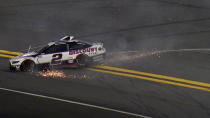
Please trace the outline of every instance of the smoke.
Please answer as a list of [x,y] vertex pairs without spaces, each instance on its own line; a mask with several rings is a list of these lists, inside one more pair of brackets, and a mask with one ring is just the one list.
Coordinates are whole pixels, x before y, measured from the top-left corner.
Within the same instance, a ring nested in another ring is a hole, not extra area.
[[161,54],[167,53],[178,52],[197,52],[201,53],[210,54],[210,48],[199,48],[201,49],[197,48],[199,49],[184,49],[168,50],[154,50],[143,52],[145,51],[137,51],[139,50],[133,51],[124,51],[118,52],[108,53],[107,58],[104,62],[104,64],[114,64],[112,63],[122,64],[127,62],[131,62],[135,60],[140,60],[141,58],[145,58],[149,56],[158,57],[156,58],[161,58]]

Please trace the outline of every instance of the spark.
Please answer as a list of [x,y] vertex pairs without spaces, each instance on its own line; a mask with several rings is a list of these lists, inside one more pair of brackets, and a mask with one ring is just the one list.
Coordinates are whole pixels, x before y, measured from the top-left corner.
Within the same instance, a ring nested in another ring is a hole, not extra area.
[[65,74],[64,72],[56,70],[48,70],[46,71],[38,72],[37,76],[45,77],[58,78],[62,78],[62,79],[66,78],[67,80],[67,78],[72,79],[86,79],[89,77],[85,74]]
[[50,70],[52,71],[48,70],[46,71],[38,72],[38,75],[43,77],[47,77],[58,78],[65,78],[66,76],[63,72],[55,70]]

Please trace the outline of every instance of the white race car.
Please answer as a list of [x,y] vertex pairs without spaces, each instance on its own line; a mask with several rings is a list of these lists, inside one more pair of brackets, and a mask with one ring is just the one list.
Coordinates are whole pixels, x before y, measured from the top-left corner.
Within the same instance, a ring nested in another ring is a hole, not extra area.
[[47,45],[39,50],[22,54],[13,58],[9,60],[10,64],[10,70],[13,71],[19,70],[22,71],[33,71],[35,67],[39,67],[37,68],[42,69],[48,68],[53,66],[62,65],[74,64],[78,67],[85,66],[91,63],[91,62],[95,62],[103,60],[105,56],[106,51],[102,43],[88,43],[83,41],[72,39],[75,37],[71,36],[66,36],[64,37],[58,41],[51,42]]

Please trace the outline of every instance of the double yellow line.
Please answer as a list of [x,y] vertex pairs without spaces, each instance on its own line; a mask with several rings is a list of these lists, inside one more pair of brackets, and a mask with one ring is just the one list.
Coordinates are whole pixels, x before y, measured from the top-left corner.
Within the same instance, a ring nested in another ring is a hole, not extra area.
[[4,50],[0,50],[0,57],[7,58],[13,58],[15,56],[22,54],[21,52],[13,52]]
[[[204,91],[210,92],[210,84],[208,83],[201,82],[189,80],[186,79],[173,77],[161,75],[149,73],[137,71],[136,70],[132,70],[121,68],[113,67],[109,66],[105,66],[99,65],[92,68],[88,68],[88,70],[105,73],[115,75],[127,77],[150,81],[159,83],[166,84],[183,87],[195,89],[199,90]],[[12,58],[15,56],[22,54],[21,52],[13,52],[4,50],[0,50],[0,57],[7,58]]]
[[101,66],[99,65],[95,67],[97,68],[88,68],[88,70],[99,72],[115,75],[117,75],[121,76],[135,78],[150,81],[160,83],[172,85],[177,86],[189,88],[205,91],[210,92],[210,84],[208,83],[201,82],[189,80],[184,79],[180,78],[173,77],[167,76],[162,75],[154,74],[143,72],[132,70],[125,69],[121,68],[106,66]]

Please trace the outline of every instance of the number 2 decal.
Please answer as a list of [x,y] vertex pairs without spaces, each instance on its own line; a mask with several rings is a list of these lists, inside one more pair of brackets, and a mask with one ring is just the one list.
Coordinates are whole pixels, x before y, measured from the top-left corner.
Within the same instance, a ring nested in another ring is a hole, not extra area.
[[51,63],[52,65],[56,65],[61,64],[62,54],[54,54],[52,57]]

